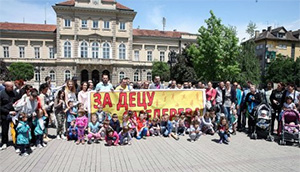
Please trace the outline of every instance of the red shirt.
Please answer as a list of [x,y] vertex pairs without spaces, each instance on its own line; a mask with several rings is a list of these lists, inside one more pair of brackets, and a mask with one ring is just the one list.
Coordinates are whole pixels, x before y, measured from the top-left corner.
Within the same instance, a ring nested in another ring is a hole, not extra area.
[[139,117],[137,121],[137,126],[138,132],[143,128],[145,123],[146,123],[146,120],[144,119],[141,121]]
[[214,99],[212,103],[212,105],[216,105],[215,104],[216,90],[212,88],[210,91],[210,89],[206,89],[206,97],[207,101],[210,101],[213,97]]

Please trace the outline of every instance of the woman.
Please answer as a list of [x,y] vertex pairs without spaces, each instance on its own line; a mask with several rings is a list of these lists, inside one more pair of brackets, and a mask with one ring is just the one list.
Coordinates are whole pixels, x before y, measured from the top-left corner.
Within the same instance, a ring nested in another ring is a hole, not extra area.
[[17,94],[16,99],[17,100],[21,98],[26,92],[25,85],[23,80],[16,80],[15,83],[15,88],[16,86],[15,90]]
[[93,91],[94,90],[94,86],[93,82],[89,82],[88,85],[88,91]]
[[65,113],[64,111],[66,107],[65,101],[64,103],[65,97],[64,92],[60,90],[58,93],[54,103],[54,107],[55,111],[54,111],[57,121],[57,139],[63,138],[61,139],[66,139],[66,136],[65,138],[63,128],[65,121]]
[[[276,121],[280,121],[278,119],[280,113],[284,102],[285,85],[281,82],[277,84],[277,88],[273,90],[270,96],[270,99],[271,105],[273,109],[272,115],[271,130],[271,134],[273,134],[274,128],[274,123],[276,118],[278,120]],[[277,129],[279,126],[279,122],[278,123]],[[277,113],[278,115],[278,116],[276,115]]]
[[65,103],[68,108],[69,108],[68,102],[71,101],[73,101],[73,105],[76,105],[77,104],[76,91],[74,84],[75,83],[71,80],[68,80],[67,83],[65,90]]
[[140,89],[149,89],[149,82],[148,81],[144,81],[142,85],[142,88]]
[[212,109],[210,108],[214,107],[216,102],[215,103],[216,91],[212,86],[212,83],[210,82],[208,82],[207,86],[208,86],[206,90],[206,95],[207,105],[208,109],[206,110]]
[[83,104],[84,106],[84,110],[87,111],[88,107],[88,92],[87,90],[88,86],[87,82],[82,82],[81,86],[81,90],[78,95],[78,102]]
[[[50,108],[51,108],[54,102],[51,102],[51,104],[47,93],[49,88],[47,83],[45,83],[41,85],[40,86],[39,92],[40,90],[39,100],[41,107],[41,108],[43,111],[45,116],[49,117],[50,112]],[[48,137],[49,118],[46,118],[45,123],[45,133],[46,133],[44,137],[44,141],[47,142],[51,140]]]

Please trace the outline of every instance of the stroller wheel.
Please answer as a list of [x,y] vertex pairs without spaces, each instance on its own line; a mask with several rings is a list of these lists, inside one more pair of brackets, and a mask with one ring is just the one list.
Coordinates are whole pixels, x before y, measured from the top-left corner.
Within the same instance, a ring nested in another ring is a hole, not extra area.
[[270,135],[268,135],[267,138],[267,140],[273,142],[274,141],[274,137]]

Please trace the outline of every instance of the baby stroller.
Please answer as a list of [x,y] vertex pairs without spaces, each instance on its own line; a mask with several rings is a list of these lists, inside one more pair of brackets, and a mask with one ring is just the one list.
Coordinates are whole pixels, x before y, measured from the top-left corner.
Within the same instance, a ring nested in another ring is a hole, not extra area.
[[285,145],[286,143],[286,141],[293,142],[297,141],[300,147],[300,137],[299,128],[300,130],[299,121],[299,114],[297,111],[293,110],[287,110],[285,111],[284,111],[282,116],[281,118],[279,131],[281,132],[281,139],[279,143],[281,145]]
[[254,124],[254,131],[251,135],[251,138],[256,140],[257,138],[257,131],[261,131],[262,133],[266,133],[267,131],[267,140],[274,142],[274,138],[271,134],[271,127],[272,113],[272,109],[269,105],[265,103],[262,103],[256,107],[254,112],[254,116],[249,116],[255,121]]

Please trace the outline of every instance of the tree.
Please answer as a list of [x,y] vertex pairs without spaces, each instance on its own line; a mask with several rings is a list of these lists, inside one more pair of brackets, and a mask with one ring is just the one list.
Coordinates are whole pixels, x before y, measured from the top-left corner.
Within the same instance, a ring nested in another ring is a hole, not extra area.
[[251,39],[253,37],[255,33],[255,29],[257,29],[257,27],[255,23],[251,21],[250,21],[247,27],[246,33],[248,33]]
[[26,81],[32,79],[34,75],[34,68],[32,64],[20,62],[17,62],[13,63],[9,66],[10,80],[15,80],[22,79]]
[[290,83],[294,83],[298,85],[300,85],[300,80],[299,82],[300,74],[300,58],[297,58],[295,62],[294,59],[287,57],[285,57],[280,54],[278,54],[276,59],[272,60],[270,64],[267,69],[266,80],[266,81],[279,82]]
[[156,76],[160,76],[162,82],[163,81],[169,81],[170,77],[170,68],[166,62],[156,61],[154,61],[152,65],[152,78],[154,78]]
[[236,30],[232,27],[227,27],[222,24],[220,19],[217,18],[212,11],[210,11],[211,17],[205,21],[208,27],[201,26],[199,30],[199,35],[197,38],[197,44],[192,45],[187,49],[188,55],[192,57],[194,68],[198,78],[204,80],[209,80],[213,81],[226,80],[233,81],[233,79],[237,77],[240,72],[239,65],[237,61],[239,54],[238,38],[236,36]]
[[6,63],[2,60],[0,60],[0,80],[8,80],[9,78],[9,71],[6,66]]
[[240,55],[238,59],[240,70],[241,68],[241,71],[238,76],[237,75],[236,81],[242,84],[244,84],[248,81],[252,81],[255,84],[259,84],[261,79],[260,76],[260,63],[255,53],[255,48],[256,46],[253,40],[251,40],[242,44],[241,47]]
[[188,54],[186,50],[190,47],[189,43],[183,50],[182,53],[177,55],[176,60],[177,58],[177,62],[175,65],[172,69],[171,74],[176,81],[180,83],[184,82],[185,81],[193,81],[197,79],[197,76],[194,69],[192,61],[192,57],[188,55]]

